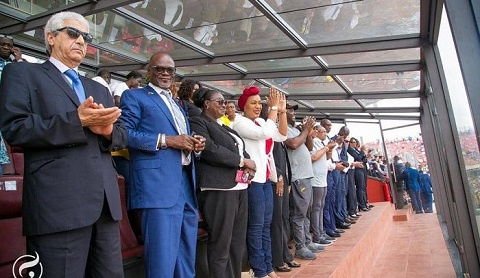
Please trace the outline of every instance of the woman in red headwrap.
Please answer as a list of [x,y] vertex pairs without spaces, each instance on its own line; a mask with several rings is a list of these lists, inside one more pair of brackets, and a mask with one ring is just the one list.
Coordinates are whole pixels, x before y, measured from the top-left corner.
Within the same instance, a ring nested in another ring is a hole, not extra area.
[[[287,125],[285,96],[275,89],[271,87],[267,101],[269,109],[267,121],[260,118],[262,106],[258,88],[253,86],[245,89],[238,101],[239,110],[244,111],[243,116],[237,116],[232,128],[241,136],[245,143],[245,148],[256,165],[256,172],[251,184],[248,189],[248,213],[247,244],[249,261],[256,277],[277,277],[273,269],[272,262],[270,231],[273,211],[273,196],[271,182],[276,182],[276,170],[272,153],[273,141],[281,142],[287,139]],[[279,123],[277,128],[277,118]]]

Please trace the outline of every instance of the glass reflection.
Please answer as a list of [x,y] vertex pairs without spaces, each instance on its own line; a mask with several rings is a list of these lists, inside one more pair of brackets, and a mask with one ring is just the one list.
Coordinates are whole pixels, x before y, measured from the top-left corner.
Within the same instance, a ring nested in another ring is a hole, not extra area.
[[148,19],[162,28],[188,39],[193,43],[205,47],[217,54],[231,54],[243,52],[250,50],[257,51],[262,49],[279,48],[287,46],[294,46],[296,45],[247,0],[230,1],[226,0],[150,0],[129,5],[125,8],[143,18]]
[[444,10],[442,17],[438,44],[445,74],[448,89],[451,101],[454,118],[457,130],[468,182],[468,188],[467,196],[470,195],[473,206],[473,212],[479,232],[480,232],[480,154],[478,142],[472,117],[471,108],[465,89],[456,51],[453,41],[448,20]]
[[374,37],[380,37],[413,34],[418,34],[420,29],[420,0],[400,0],[394,1],[374,0],[354,1],[328,0],[320,1],[310,0],[308,7],[310,9],[305,9],[301,6],[297,6],[297,1],[282,1],[283,10],[288,11],[280,14],[291,26],[296,31],[310,44],[351,40]]
[[406,91],[404,90],[418,91],[420,87],[420,71],[414,71],[412,72],[400,72],[376,74],[368,74],[346,75],[339,75],[340,79],[354,92],[367,92],[390,91]]
[[298,94],[309,94],[332,93],[347,93],[334,81],[332,77],[328,76],[315,76],[313,77],[287,78],[279,78],[267,80],[269,82],[293,95]]
[[74,1],[58,0],[40,1],[24,0],[18,0],[12,1],[13,0],[6,1],[8,0],[2,0],[0,3],[1,5],[5,5],[25,13],[29,15],[34,15],[42,13],[50,10],[55,9],[66,7],[73,4],[79,4],[87,2],[87,0],[78,0]]

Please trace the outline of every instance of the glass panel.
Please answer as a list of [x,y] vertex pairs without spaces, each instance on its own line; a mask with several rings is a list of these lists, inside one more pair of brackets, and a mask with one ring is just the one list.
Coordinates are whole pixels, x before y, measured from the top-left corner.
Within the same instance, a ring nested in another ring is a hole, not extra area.
[[127,64],[132,63],[132,61],[110,52],[103,50],[101,50],[93,46],[88,45],[87,49],[87,53],[84,62],[89,62],[93,65],[101,67],[102,65],[119,64]]
[[188,48],[158,34],[154,33],[150,30],[125,18],[108,11],[85,17],[90,23],[90,32],[94,37],[94,42],[105,48],[117,52],[144,62],[150,58],[151,54],[160,51],[168,53],[175,59],[183,59],[204,57],[204,56]]
[[245,1],[207,0],[202,1],[194,0],[161,1],[156,0],[131,5],[126,7],[127,10],[135,12],[141,18],[148,19],[159,26],[185,38],[190,41],[215,53],[216,55],[242,53],[253,51],[257,52],[263,50],[275,48],[276,49],[294,46],[296,45],[249,2]]
[[27,15],[26,17],[22,12],[14,10],[11,11],[10,9],[2,6],[3,2],[0,2],[0,10],[4,13],[8,13],[8,16],[1,14],[0,15],[0,26],[8,26],[20,23],[22,21],[16,20],[19,19],[26,19]]
[[[399,0],[395,1],[373,0],[366,0],[362,1],[354,1],[347,3],[339,3],[333,4],[329,1],[320,1],[316,8],[312,9],[295,8],[285,13],[280,14],[291,26],[296,31],[310,44],[315,44],[353,40],[369,38],[375,38],[414,34],[418,34],[420,30],[420,0]],[[296,1],[283,1],[284,5],[296,5]]]
[[440,29],[445,32],[441,31],[438,40],[438,45],[443,66],[448,89],[450,96],[454,118],[460,143],[462,157],[459,157],[464,161],[467,178],[466,191],[466,195],[471,197],[473,208],[470,208],[475,216],[474,223],[476,222],[478,230],[480,231],[480,154],[476,132],[472,117],[471,108],[476,107],[469,103],[465,89],[458,60],[456,49],[454,44],[447,16],[444,11],[442,17]]
[[[388,129],[402,126],[414,124],[418,124],[418,121],[408,120],[381,120],[383,130],[384,129]],[[416,127],[419,128],[419,126]]]
[[375,51],[359,53],[353,53],[333,55],[329,55],[321,56],[327,63],[329,67],[336,66],[345,66],[377,64],[386,64],[396,62],[403,62],[407,61],[412,62],[420,62],[420,48],[412,48],[410,49],[389,50],[383,51]]
[[360,106],[353,100],[308,100],[310,101],[305,101],[305,102],[310,104],[316,108],[320,109],[323,108],[330,108],[328,109],[337,108],[360,108]]
[[375,116],[407,116],[420,117],[420,112],[416,112],[412,113],[371,113]]
[[361,102],[368,108],[381,108],[408,107],[420,107],[420,98],[398,98],[392,99],[394,98],[390,99],[380,99],[382,100],[374,99],[360,99]]
[[20,0],[16,1],[1,1],[1,4],[8,6],[23,12],[30,15],[34,15],[39,14],[45,12],[49,10],[60,8],[68,8],[68,6],[73,4],[77,5],[85,3],[90,2],[89,0],[82,0],[68,1],[64,0],[62,1],[58,0],[46,1],[21,0]]
[[234,95],[241,95],[243,91],[243,89],[247,87],[248,86],[254,85],[258,87],[259,88],[262,95],[267,95],[268,93],[268,88],[254,80],[227,80],[225,81],[211,81],[203,82],[201,83],[205,85],[208,87],[219,89],[220,91],[228,93]]
[[263,60],[248,62],[236,63],[249,71],[260,71],[277,70],[275,71],[282,70],[297,70],[307,68],[315,68],[320,69],[319,65],[312,60],[311,58],[307,57],[302,57],[298,58],[283,59],[269,60]]
[[192,75],[197,74],[205,74],[226,73],[238,73],[238,72],[224,65],[220,64],[210,64],[212,65],[197,66],[181,67],[177,67],[177,73],[184,76]]
[[339,75],[342,81],[354,92],[364,92],[387,91],[402,91],[407,90],[418,91],[420,87],[420,71],[411,71],[409,72],[383,73],[381,74],[369,74],[347,75]]
[[266,81],[274,85],[287,91],[290,95],[301,94],[308,94],[331,93],[346,93],[330,76],[316,76],[314,77],[288,78],[282,78],[270,79]]

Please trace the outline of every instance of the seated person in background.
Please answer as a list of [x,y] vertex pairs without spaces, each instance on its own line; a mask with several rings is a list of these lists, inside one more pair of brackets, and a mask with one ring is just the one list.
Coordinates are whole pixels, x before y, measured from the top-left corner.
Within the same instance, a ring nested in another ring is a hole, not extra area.
[[114,97],[115,105],[119,106],[122,93],[126,90],[131,89],[135,89],[139,87],[142,83],[142,76],[139,72],[135,71],[131,71],[126,77],[126,82],[119,83],[115,88],[113,93]]
[[[219,125],[216,120],[225,114],[225,100],[220,92],[204,88],[194,96],[195,104],[202,109],[201,115],[189,118],[192,130],[206,139],[206,145],[196,166],[196,176],[198,185],[201,189],[200,200],[200,206],[208,228],[207,254],[210,277],[241,277],[242,263],[242,257],[245,251],[248,214],[248,197],[247,192],[248,184],[255,175],[255,163],[245,151],[245,143],[235,131],[224,125]],[[241,170],[244,174],[245,180],[236,179],[237,175]]]

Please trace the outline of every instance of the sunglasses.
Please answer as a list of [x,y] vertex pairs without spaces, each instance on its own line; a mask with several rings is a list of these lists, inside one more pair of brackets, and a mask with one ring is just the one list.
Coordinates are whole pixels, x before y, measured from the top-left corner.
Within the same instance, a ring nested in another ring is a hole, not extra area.
[[226,105],[227,103],[227,101],[225,100],[217,100],[211,99],[208,101],[213,101],[218,103],[220,105]]
[[91,34],[84,32],[81,31],[73,27],[64,27],[54,30],[54,32],[60,32],[66,30],[68,36],[73,39],[77,39],[80,36],[82,36],[83,40],[87,43],[91,43],[93,41],[93,37]]
[[155,66],[151,66],[150,68],[152,69],[158,74],[162,73],[166,71],[169,74],[174,74],[176,72],[176,68],[175,67],[171,67]]

